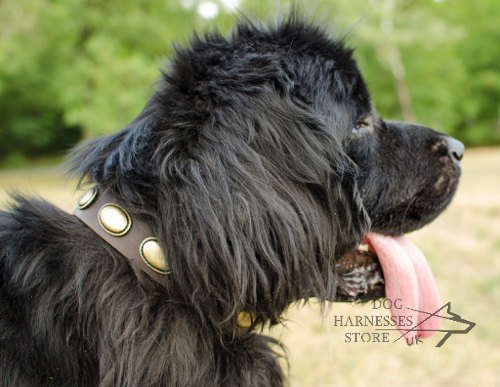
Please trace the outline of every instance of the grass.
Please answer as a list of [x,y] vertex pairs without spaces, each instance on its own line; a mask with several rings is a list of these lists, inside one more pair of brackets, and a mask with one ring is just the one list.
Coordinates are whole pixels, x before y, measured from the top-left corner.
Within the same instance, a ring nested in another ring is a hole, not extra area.
[[[500,148],[467,150],[463,163],[463,176],[456,196],[450,207],[433,224],[409,235],[411,239],[420,247],[429,260],[438,284],[443,302],[451,301],[452,311],[477,324],[468,335],[454,335],[440,348],[434,347],[444,334],[436,334],[417,346],[409,347],[402,343],[345,343],[344,332],[372,332],[373,328],[347,328],[333,326],[334,316],[388,314],[384,311],[373,310],[371,305],[332,304],[324,313],[314,300],[306,305],[293,305],[286,314],[286,327],[278,326],[267,332],[287,345],[289,360],[289,378],[291,386],[384,386],[388,385],[423,386],[500,386],[500,336],[498,327],[500,319],[500,172]],[[71,212],[78,195],[73,193],[76,182],[62,178],[62,170],[57,167],[41,167],[21,170],[0,171],[0,201],[4,207],[7,199],[6,191],[13,190],[35,193]]]

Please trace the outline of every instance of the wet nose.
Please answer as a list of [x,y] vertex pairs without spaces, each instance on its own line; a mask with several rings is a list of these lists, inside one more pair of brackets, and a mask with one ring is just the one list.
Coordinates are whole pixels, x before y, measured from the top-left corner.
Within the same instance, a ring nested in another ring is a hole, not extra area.
[[464,152],[464,144],[461,142],[451,137],[447,137],[446,142],[447,142],[448,152],[452,159],[458,162],[463,158]]

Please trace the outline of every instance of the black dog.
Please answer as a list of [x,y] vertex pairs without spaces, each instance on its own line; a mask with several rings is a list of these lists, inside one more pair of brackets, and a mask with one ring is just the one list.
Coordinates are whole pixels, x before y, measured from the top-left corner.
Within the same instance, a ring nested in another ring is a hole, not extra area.
[[[0,384],[16,386],[52,385],[65,386],[261,386],[280,385],[284,382],[273,340],[255,332],[259,324],[276,324],[291,302],[312,297],[333,301],[344,283],[335,266],[341,257],[353,252],[367,234],[374,251],[383,249],[375,245],[386,235],[398,235],[414,230],[433,220],[449,204],[458,183],[463,144],[424,127],[381,120],[371,104],[369,93],[350,51],[341,41],[331,40],[322,29],[293,17],[275,27],[266,28],[243,21],[229,39],[216,34],[194,39],[189,48],[179,50],[159,89],[139,116],[121,132],[94,140],[72,154],[73,172],[95,184],[104,199],[113,197],[124,224],[148,227],[159,242],[164,257],[158,266],[151,266],[140,239],[136,244],[146,265],[130,261],[81,220],[45,202],[19,197],[11,212],[0,212]],[[100,218],[100,226],[109,234],[120,234],[106,219]],[[83,214],[87,205],[94,199],[88,195],[79,203]],[[240,319],[245,310],[248,324]]]

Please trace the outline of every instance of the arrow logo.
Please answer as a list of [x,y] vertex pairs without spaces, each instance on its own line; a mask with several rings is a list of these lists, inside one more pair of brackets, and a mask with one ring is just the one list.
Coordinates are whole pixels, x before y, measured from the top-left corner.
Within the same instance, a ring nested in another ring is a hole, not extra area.
[[[454,334],[465,334],[469,333],[471,329],[473,329],[476,323],[463,319],[461,316],[455,313],[451,312],[451,302],[448,302],[436,311],[432,313],[417,310],[409,308],[408,309],[422,313],[426,314],[429,316],[421,322],[410,329],[407,329],[405,334],[401,335],[399,338],[394,341],[395,342],[404,337],[411,332],[427,331],[442,332],[446,333],[444,337],[439,341],[436,347],[440,347]],[[453,321],[461,325],[466,325],[461,329],[440,329],[432,330],[418,329],[419,326],[426,321],[433,317],[440,317],[447,320]],[[446,313],[450,316],[443,316],[443,313],[439,313],[446,308]],[[396,329],[376,329],[379,330],[398,330]]]

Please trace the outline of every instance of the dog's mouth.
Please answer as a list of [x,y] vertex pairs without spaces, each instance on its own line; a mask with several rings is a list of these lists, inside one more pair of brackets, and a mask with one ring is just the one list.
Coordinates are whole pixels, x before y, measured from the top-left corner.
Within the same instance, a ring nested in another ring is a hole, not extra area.
[[403,236],[387,236],[370,231],[365,237],[362,243],[356,249],[345,254],[338,262],[336,266],[339,279],[336,301],[357,301],[364,302],[377,299],[385,296],[388,300],[386,304],[390,307],[394,323],[404,335],[413,327],[420,337],[430,336],[439,326],[440,318],[431,315],[441,307],[441,302],[438,290],[428,262],[420,249]]

